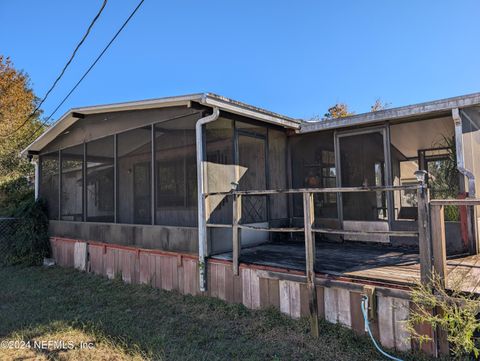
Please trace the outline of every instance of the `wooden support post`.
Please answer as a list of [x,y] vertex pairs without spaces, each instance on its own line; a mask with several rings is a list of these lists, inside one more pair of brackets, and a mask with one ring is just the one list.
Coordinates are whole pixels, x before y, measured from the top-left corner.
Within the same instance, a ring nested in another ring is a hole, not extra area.
[[422,284],[431,281],[432,269],[432,255],[430,231],[429,216],[429,198],[428,191],[424,184],[421,184],[417,190],[418,210],[418,220],[419,242],[419,248],[420,270]]
[[242,196],[235,194],[233,197],[233,210],[232,215],[233,213],[232,224],[232,261],[233,271],[234,275],[239,275],[239,261],[241,250],[241,238],[240,229],[238,226],[241,220],[242,214]]
[[430,213],[431,215],[431,236],[432,242],[433,264],[433,270],[436,276],[438,276],[442,287],[445,287],[446,269],[446,240],[445,235],[444,212],[444,205],[431,205]]
[[313,193],[303,193],[304,223],[305,244],[306,258],[306,270],[307,286],[309,294],[309,306],[311,322],[311,329],[314,337],[319,337],[319,330],[318,317],[317,302],[315,280],[315,272],[314,268],[315,260],[315,235],[312,231],[314,223],[314,210]]
[[468,234],[469,247],[469,251],[471,255],[475,255],[479,253],[478,246],[478,242],[475,223],[476,223],[476,215],[475,206],[466,206]]
[[[431,219],[431,235],[433,259],[433,271],[439,282],[439,286],[443,288],[446,287],[446,279],[447,275],[446,262],[446,243],[444,217],[444,205],[431,205],[430,213]],[[437,349],[440,356],[445,356],[449,355],[449,349],[448,334],[444,329],[437,327],[436,333],[437,345]],[[437,307],[435,311],[440,317],[443,313],[443,310]]]

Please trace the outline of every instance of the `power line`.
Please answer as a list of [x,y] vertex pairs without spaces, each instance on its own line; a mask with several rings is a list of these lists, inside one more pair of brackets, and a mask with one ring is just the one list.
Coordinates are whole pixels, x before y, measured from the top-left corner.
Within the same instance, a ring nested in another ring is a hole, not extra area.
[[12,135],[18,131],[27,124],[27,123],[37,112],[46,100],[52,91],[58,83],[73,60],[77,52],[82,45],[85,41],[94,25],[100,16],[104,9],[106,5],[108,0],[104,0],[101,7],[91,22],[82,38],[75,48],[69,59],[58,76],[57,77],[54,82],[48,90],[43,98],[36,107],[30,115],[26,118],[24,122],[9,134],[7,135],[2,135],[1,138],[6,138]]
[[78,81],[74,86],[54,110],[40,126],[32,132],[29,136],[25,138],[27,144],[35,135],[35,134],[45,126],[51,118],[65,102],[81,83],[98,62],[102,57],[108,49],[125,27],[138,10],[145,0],[141,0],[110,41],[109,42],[95,60]]

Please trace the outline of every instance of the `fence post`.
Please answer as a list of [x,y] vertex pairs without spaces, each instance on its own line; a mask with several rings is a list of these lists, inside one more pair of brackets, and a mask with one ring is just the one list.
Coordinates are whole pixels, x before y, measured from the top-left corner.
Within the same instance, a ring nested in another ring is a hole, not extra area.
[[421,182],[417,190],[418,210],[418,221],[419,243],[420,274],[422,283],[426,283],[431,281],[432,271],[432,255],[429,218],[429,197],[428,190],[424,182]]
[[240,222],[242,215],[242,196],[239,194],[235,194],[233,195],[232,230],[232,261],[233,271],[234,275],[239,275],[239,260],[241,249],[241,237],[240,230],[238,226]]
[[314,268],[315,260],[315,236],[312,230],[314,223],[314,210],[313,193],[305,192],[303,195],[304,223],[305,246],[306,256],[306,270],[307,286],[309,294],[309,306],[311,322],[311,328],[314,337],[319,337],[318,313],[315,280],[315,272]]

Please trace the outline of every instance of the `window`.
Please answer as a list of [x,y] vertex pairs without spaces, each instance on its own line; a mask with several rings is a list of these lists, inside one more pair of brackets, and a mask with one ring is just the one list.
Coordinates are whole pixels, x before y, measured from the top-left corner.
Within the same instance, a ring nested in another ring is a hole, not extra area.
[[40,156],[40,183],[39,196],[46,201],[48,213],[48,218],[54,220],[58,220],[59,216],[59,175],[59,152],[52,153]]
[[140,128],[122,133],[117,136],[118,168],[118,179],[118,222],[122,223],[145,224],[151,224],[151,157],[152,153],[151,144],[151,126]]
[[83,144],[61,150],[61,215],[60,219],[67,221],[83,221]]
[[111,136],[87,143],[86,148],[86,166],[87,170],[86,193],[86,217],[87,221],[104,222],[114,222],[114,137]]

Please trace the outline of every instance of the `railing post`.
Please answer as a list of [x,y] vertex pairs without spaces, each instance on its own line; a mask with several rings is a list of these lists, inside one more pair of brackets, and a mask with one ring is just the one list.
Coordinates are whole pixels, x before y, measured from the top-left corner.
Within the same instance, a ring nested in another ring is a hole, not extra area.
[[430,231],[429,206],[429,197],[428,190],[424,182],[421,182],[417,190],[418,210],[418,221],[419,243],[420,274],[422,283],[427,283],[431,281],[432,275],[432,255]]
[[305,192],[303,195],[304,221],[305,248],[306,254],[306,270],[307,286],[309,293],[309,304],[311,323],[311,327],[312,333],[315,337],[319,337],[318,313],[315,280],[315,272],[314,268],[315,260],[315,236],[312,230],[314,223],[314,210],[313,193]]
[[439,278],[438,281],[442,284],[440,285],[445,288],[446,267],[446,239],[445,235],[444,212],[444,205],[431,205],[430,211],[431,217],[431,236],[432,242],[433,264],[433,270],[435,274]]
[[[431,205],[430,209],[431,225],[431,235],[433,259],[433,272],[437,281],[437,285],[442,288],[446,288],[446,279],[447,275],[446,268],[446,243],[444,217],[444,205]],[[449,355],[449,345],[447,332],[441,327],[437,326],[436,335],[437,333],[437,348],[440,355]],[[444,310],[438,307],[434,310],[439,316],[443,315]]]
[[242,214],[242,196],[239,194],[235,194],[233,195],[232,230],[232,261],[233,271],[234,275],[239,275],[239,261],[241,250],[241,237],[240,230],[238,226],[241,220]]

